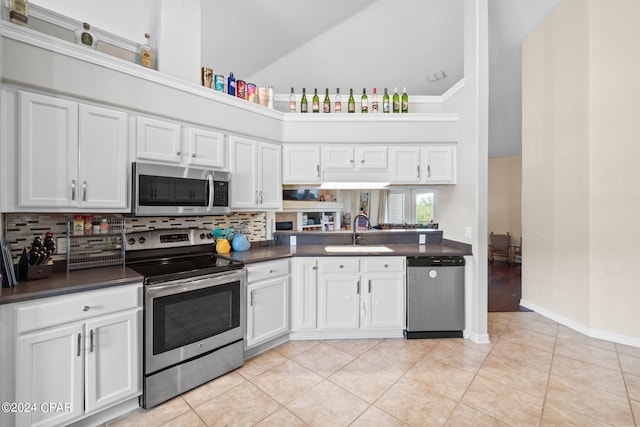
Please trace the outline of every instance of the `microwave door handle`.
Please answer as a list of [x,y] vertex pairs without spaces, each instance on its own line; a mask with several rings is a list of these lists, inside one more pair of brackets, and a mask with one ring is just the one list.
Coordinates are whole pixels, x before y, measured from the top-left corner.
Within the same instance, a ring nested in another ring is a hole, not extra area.
[[207,178],[209,186],[209,198],[207,210],[209,212],[213,211],[214,191],[214,184],[213,175],[211,174],[207,176]]

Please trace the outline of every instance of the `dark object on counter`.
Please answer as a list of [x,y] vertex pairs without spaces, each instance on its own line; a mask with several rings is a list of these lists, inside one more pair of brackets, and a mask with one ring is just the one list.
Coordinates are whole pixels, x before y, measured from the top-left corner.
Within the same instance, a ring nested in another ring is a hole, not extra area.
[[404,332],[407,338],[441,338],[462,337],[465,326],[464,258],[455,256],[441,256],[435,257],[415,256],[407,258],[407,326]]
[[420,224],[414,224],[400,223],[396,224],[392,223],[382,223],[372,227],[375,229],[381,229],[385,230],[390,229],[438,229],[438,223]]
[[276,230],[281,230],[279,231],[288,230],[293,230],[293,222],[291,221],[286,221],[284,222],[276,222]]
[[20,280],[32,280],[50,277],[53,271],[53,263],[50,259],[52,253],[48,250],[42,251],[32,246],[33,247],[25,247],[21,255],[18,265]]
[[283,200],[318,200],[318,189],[287,189],[283,191]]

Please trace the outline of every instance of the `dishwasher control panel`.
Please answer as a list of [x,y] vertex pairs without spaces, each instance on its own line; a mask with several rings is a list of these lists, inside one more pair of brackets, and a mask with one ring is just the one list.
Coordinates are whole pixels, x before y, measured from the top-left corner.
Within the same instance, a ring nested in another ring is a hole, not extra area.
[[458,256],[411,256],[407,258],[407,267],[435,267],[439,266],[444,267],[456,267],[465,265],[465,261],[464,257]]

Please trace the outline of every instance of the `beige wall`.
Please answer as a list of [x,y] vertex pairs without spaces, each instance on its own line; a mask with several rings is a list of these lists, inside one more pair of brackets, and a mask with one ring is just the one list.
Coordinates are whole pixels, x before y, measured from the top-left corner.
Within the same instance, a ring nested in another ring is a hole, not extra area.
[[637,188],[640,176],[637,160],[640,156],[640,108],[637,99],[640,92],[640,61],[637,54],[640,49],[640,3],[636,0],[617,0],[613,2],[601,0],[564,0],[523,43],[523,233],[526,237],[522,276],[524,304],[591,335],[640,345],[640,313],[636,306],[640,298],[639,255],[637,242],[640,234],[634,215],[640,208],[640,198]]
[[488,175],[488,231],[500,234],[509,233],[512,237],[512,244],[519,244],[522,233],[522,156],[516,156],[489,158]]

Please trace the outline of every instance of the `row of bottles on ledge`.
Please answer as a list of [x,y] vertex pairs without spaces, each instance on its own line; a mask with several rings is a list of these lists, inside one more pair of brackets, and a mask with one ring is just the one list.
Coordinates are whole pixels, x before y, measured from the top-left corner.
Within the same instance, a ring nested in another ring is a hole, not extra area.
[[238,79],[236,79],[232,71],[227,78],[220,74],[213,74],[213,69],[206,67],[202,67],[201,72],[201,82],[202,86],[214,89],[218,92],[225,93],[232,96],[265,106],[269,108],[273,108],[273,102],[274,92],[272,86],[264,87],[258,87],[253,83]]
[[[401,96],[396,88],[394,88],[394,93],[391,98],[386,87],[382,99],[382,107],[381,109],[377,90],[375,86],[370,100],[368,96],[365,87],[359,101],[359,113],[392,113],[408,113],[409,107],[408,96],[405,87]],[[331,113],[333,104],[333,112],[340,113],[343,111],[342,106],[342,101],[339,88],[337,88],[332,102],[330,97],[328,88],[326,87],[321,109],[320,99],[316,88],[313,94],[311,105],[311,111],[314,113]],[[356,103],[353,92],[351,88],[347,102],[347,113],[356,113]],[[309,109],[307,97],[305,88],[303,88],[300,103],[300,113],[308,113]],[[291,90],[289,104],[289,112],[297,112],[297,101],[293,86]]]
[[[75,30],[75,40],[77,44],[82,45],[95,50],[97,46],[98,39],[91,30],[90,23],[83,23],[83,27]],[[152,68],[152,62],[153,54],[150,45],[150,35],[145,32],[145,42],[138,47],[139,60],[139,64],[147,68]]]

